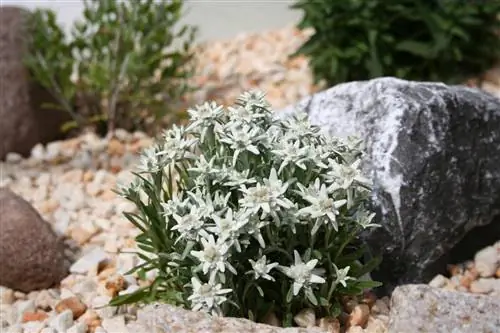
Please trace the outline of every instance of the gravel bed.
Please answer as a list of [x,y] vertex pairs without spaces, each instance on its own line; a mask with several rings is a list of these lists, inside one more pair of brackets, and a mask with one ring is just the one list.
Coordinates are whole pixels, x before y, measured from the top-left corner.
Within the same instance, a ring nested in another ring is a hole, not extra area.
[[[11,333],[23,332],[50,333],[66,330],[70,333],[94,332],[99,333],[129,332],[128,325],[135,320],[137,308],[132,306],[118,308],[102,307],[116,294],[133,290],[142,284],[132,276],[123,276],[126,271],[138,264],[136,257],[128,252],[134,251],[137,231],[123,216],[121,212],[133,210],[134,206],[111,191],[119,184],[128,182],[139,151],[153,141],[143,133],[128,133],[118,130],[114,139],[102,139],[90,133],[68,140],[35,147],[30,158],[24,159],[11,153],[7,161],[0,164],[1,175],[0,186],[6,186],[30,202],[65,240],[68,247],[67,256],[72,262],[71,273],[57,288],[24,294],[0,287],[0,330]],[[215,100],[224,104],[231,103],[242,91],[256,87],[264,90],[273,106],[278,109],[297,101],[322,88],[314,84],[305,58],[288,59],[288,55],[294,52],[312,31],[300,32],[291,26],[280,30],[261,34],[241,35],[233,40],[201,45],[198,51],[199,73],[193,80],[204,87],[192,96],[197,103],[207,100]],[[347,332],[385,332],[389,313],[389,298],[378,300],[372,299],[368,311],[362,305],[352,304],[350,318],[353,327]],[[494,293],[490,287],[475,281],[482,278],[475,262],[465,267],[457,268],[453,278],[438,277],[432,284],[444,288],[473,292]],[[500,97],[500,70],[488,77],[487,88]],[[492,279],[500,279],[500,268],[498,268]],[[368,323],[365,329],[357,324],[361,322]],[[500,254],[500,243],[495,248]],[[148,279],[154,279],[154,272]]]

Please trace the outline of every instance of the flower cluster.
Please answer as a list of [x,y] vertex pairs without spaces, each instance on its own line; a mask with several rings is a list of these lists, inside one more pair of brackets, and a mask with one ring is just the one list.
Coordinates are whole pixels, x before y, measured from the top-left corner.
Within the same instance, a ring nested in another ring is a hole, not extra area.
[[227,109],[210,102],[188,111],[191,120],[187,127],[172,127],[156,144],[143,153],[140,172],[134,184],[121,190],[122,195],[136,204],[139,212],[126,215],[143,232],[137,239],[143,264],[136,270],[143,273],[151,269],[158,269],[160,273],[149,290],[139,290],[141,296],[170,301],[215,314],[260,318],[272,308],[281,314],[284,325],[289,325],[293,312],[306,306],[328,313],[336,312],[336,297],[344,293],[357,293],[372,285],[359,279],[373,263],[362,262],[364,253],[356,242],[359,231],[376,225],[371,222],[374,216],[367,207],[371,186],[359,169],[361,155],[360,142],[327,137],[309,123],[304,113],[285,120],[275,117],[261,92],[247,92],[242,95],[235,106]]

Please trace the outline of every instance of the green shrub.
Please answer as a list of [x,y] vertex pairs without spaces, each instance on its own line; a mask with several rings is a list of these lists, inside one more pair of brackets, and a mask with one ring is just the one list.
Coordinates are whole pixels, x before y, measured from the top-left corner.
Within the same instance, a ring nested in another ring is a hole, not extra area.
[[323,80],[330,86],[347,81],[364,80],[384,76],[393,76],[405,79],[425,81],[441,81],[447,83],[461,83],[472,76],[480,75],[500,60],[500,1],[414,0],[393,1],[389,0],[298,0],[291,8],[303,10],[304,14],[298,28],[314,28],[314,34],[296,53],[310,57],[310,63],[316,82]]
[[[56,97],[60,105],[73,116],[74,125],[81,127],[91,124],[106,124],[108,132],[118,127],[130,130],[140,129],[145,130],[150,129],[167,115],[181,116],[178,112],[181,99],[189,89],[186,79],[193,73],[192,53],[190,47],[196,32],[195,28],[188,26],[177,27],[182,13],[182,0],[165,0],[161,1],[147,0],[128,1],[106,0],[84,0],[83,20],[75,22],[68,37],[57,23],[55,14],[52,10],[38,9],[33,13],[30,52],[25,61],[34,77]],[[183,45],[174,45],[183,41]]]
[[293,316],[305,308],[312,308],[320,315],[338,315],[340,311],[339,296],[357,294],[379,283],[360,278],[378,264],[378,258],[360,260],[367,252],[357,239],[359,231],[377,225],[370,223],[374,215],[367,207],[371,188],[368,181],[360,175],[359,164],[361,153],[359,140],[344,141],[320,135],[319,129],[310,125],[305,114],[286,120],[276,119],[262,93],[248,92],[240,97],[236,106],[226,109],[211,102],[190,110],[190,120],[187,127],[175,127],[165,132],[163,139],[144,152],[141,159],[141,171],[136,174],[136,181],[117,192],[135,204],[139,213],[126,213],[127,218],[142,231],[137,238],[140,258],[145,262],[132,271],[144,278],[149,270],[159,272],[152,285],[113,300],[112,306],[142,301],[161,301],[219,314],[260,320],[271,311],[277,315],[285,326],[291,326]]

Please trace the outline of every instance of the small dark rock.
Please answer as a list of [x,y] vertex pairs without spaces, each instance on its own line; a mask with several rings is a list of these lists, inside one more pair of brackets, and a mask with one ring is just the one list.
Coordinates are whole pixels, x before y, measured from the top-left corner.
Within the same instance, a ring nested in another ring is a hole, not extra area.
[[406,285],[395,288],[391,300],[391,307],[389,319],[388,332],[415,333],[426,332],[441,333],[500,332],[500,299],[495,297],[450,291],[423,285]]
[[64,254],[64,245],[47,222],[43,220],[36,210],[26,201],[7,188],[0,188],[0,285],[19,291],[26,292],[48,288],[58,283],[67,275],[68,270]]
[[[474,228],[500,222],[499,218],[493,221],[500,209],[500,99],[476,89],[428,82],[412,82],[391,78],[380,78],[374,80],[341,84],[313,96],[278,113],[284,118],[299,109],[308,112],[311,123],[319,126],[328,134],[340,137],[357,136],[365,141],[366,152],[362,167],[365,172],[374,182],[373,202],[378,212],[377,221],[382,227],[366,232],[363,237],[375,255],[383,254],[383,261],[379,269],[372,274],[373,278],[384,283],[385,293],[390,292],[395,286],[408,283],[426,283],[439,273],[444,272],[447,262],[441,258],[450,258],[450,251]],[[476,249],[490,245],[492,238],[500,239],[500,234],[494,235],[488,233],[500,230],[494,226],[477,231],[475,248],[465,249],[451,256],[473,258]]]

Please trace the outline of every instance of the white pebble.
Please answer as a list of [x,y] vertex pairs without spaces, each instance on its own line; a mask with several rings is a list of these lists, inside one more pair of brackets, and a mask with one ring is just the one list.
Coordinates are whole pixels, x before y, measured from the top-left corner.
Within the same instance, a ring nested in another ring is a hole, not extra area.
[[6,333],[23,333],[23,329],[21,325],[19,324],[14,325],[10,326]]
[[41,290],[38,294],[35,299],[35,304],[37,308],[46,309],[54,307],[56,295],[52,294],[49,290]]
[[21,320],[24,313],[27,312],[34,312],[36,308],[34,300],[26,300],[28,301],[24,301],[17,303],[16,310],[17,320],[19,321]]
[[94,331],[94,333],[107,333],[107,332],[103,327],[99,326],[97,326]]
[[51,327],[47,327],[43,328],[40,332],[41,333],[58,333]]
[[106,252],[99,248],[95,248],[76,261],[70,268],[71,273],[81,274],[85,274],[91,270],[95,270],[98,265],[106,260],[108,256]]
[[20,154],[12,152],[8,152],[6,156],[6,162],[9,163],[16,164],[14,163],[19,163],[23,158]]
[[67,330],[67,333],[86,333],[87,329],[88,328],[86,323],[84,322],[79,322],[81,323],[77,323],[71,327]]
[[119,295],[123,295],[130,294],[136,291],[141,288],[137,285],[131,285],[126,288],[126,289],[119,292]]
[[60,142],[49,142],[46,147],[46,151],[45,158],[48,160],[54,160],[57,156],[58,158],[61,149],[60,148]]
[[46,326],[45,323],[37,321],[32,321],[21,324],[24,331],[24,333],[38,333]]
[[444,276],[440,274],[436,276],[429,282],[429,286],[436,288],[441,288],[448,284],[449,283],[449,279]]
[[125,321],[125,317],[122,315],[111,318],[104,318],[102,322],[102,325],[105,330],[109,332],[114,332],[127,333],[129,332],[126,326]]
[[494,275],[498,267],[500,259],[496,249],[494,246],[489,246],[476,253],[474,260],[475,262],[475,267],[479,273],[481,277],[490,277]]
[[74,323],[72,311],[68,309],[63,311],[53,318],[51,320],[49,323],[50,327],[54,328],[57,331],[63,333],[61,332],[66,332],[73,324]]
[[39,143],[32,148],[31,153],[31,159],[38,161],[42,161],[44,160],[45,152],[43,145]]

